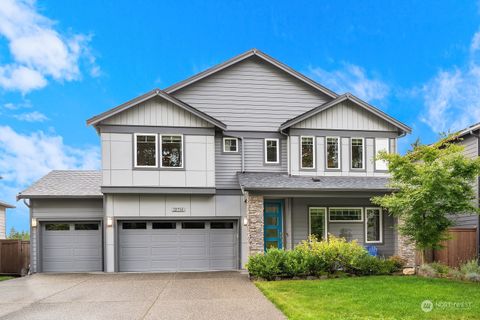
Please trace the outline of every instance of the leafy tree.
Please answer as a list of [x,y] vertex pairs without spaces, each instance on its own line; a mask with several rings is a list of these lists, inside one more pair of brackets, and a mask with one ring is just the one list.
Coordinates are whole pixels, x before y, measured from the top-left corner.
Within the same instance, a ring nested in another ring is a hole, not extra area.
[[28,231],[18,231],[13,227],[12,227],[7,237],[7,239],[20,240],[30,240],[30,235]]
[[473,184],[480,174],[480,158],[473,159],[467,158],[462,152],[464,147],[456,143],[460,138],[451,135],[430,146],[417,143],[411,146],[414,148],[405,155],[380,153],[378,159],[385,160],[389,163],[388,168],[391,175],[390,184],[394,191],[393,193],[372,198],[372,202],[388,209],[391,214],[400,218],[403,222],[399,227],[399,232],[411,240],[415,245],[417,249],[422,251],[422,259],[425,259],[425,249],[441,248],[440,242],[449,238],[446,230],[454,224],[448,216],[462,214],[480,214],[480,210],[474,203],[475,195]]

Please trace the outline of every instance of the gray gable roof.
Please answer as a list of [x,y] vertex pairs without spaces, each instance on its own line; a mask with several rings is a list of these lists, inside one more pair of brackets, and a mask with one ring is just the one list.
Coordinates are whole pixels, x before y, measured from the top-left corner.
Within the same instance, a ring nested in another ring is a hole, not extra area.
[[87,170],[83,171],[77,170],[54,170],[43,177],[28,188],[17,195],[17,199],[42,198],[102,198],[103,196],[101,191],[102,175],[100,171]]
[[391,191],[388,185],[390,179],[382,177],[354,177],[322,176],[315,177],[307,176],[290,176],[285,173],[270,173],[249,172],[245,173],[238,173],[238,180],[242,190],[251,191],[271,190],[294,191]]
[[195,115],[213,125],[219,128],[225,130],[227,126],[222,122],[203,112],[197,109],[159,89],[154,89],[144,94],[129,101],[91,118],[87,120],[87,125],[95,125],[106,119],[135,106],[142,102],[143,102],[152,98],[158,96],[164,99],[185,110],[190,112]]
[[16,207],[12,205],[2,201],[0,201],[0,207],[9,208],[14,208]]
[[382,111],[376,108],[355,96],[350,93],[346,93],[330,101],[325,103],[294,118],[287,121],[280,126],[280,130],[286,129],[298,123],[319,113],[337,105],[343,101],[348,100],[354,103],[358,106],[372,113],[406,133],[410,133],[412,131],[410,127],[395,119],[391,117]]
[[334,92],[302,74],[281,62],[255,48],[253,48],[224,62],[214,66],[187,79],[173,85],[163,90],[168,93],[172,93],[200,80],[207,77],[228,67],[251,57],[255,56],[292,76],[332,98],[336,98],[338,95]]

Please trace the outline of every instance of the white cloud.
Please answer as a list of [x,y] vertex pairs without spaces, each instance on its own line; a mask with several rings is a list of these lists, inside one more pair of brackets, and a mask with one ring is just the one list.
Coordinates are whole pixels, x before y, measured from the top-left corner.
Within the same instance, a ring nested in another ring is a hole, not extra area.
[[346,92],[350,92],[362,99],[368,101],[380,101],[388,96],[390,89],[388,85],[382,81],[369,76],[365,70],[361,67],[353,64],[345,63],[342,69],[328,71],[318,67],[310,67],[309,72],[310,76],[321,84],[334,90],[341,94]]
[[47,134],[41,131],[34,132],[29,134],[18,133],[9,126],[0,126],[0,175],[4,177],[4,181],[8,186],[16,188],[18,192],[53,169],[98,169],[100,161],[100,153],[98,147],[75,148],[64,144],[62,136],[52,134]]
[[92,68],[91,74],[99,74],[99,70],[95,63],[95,59],[91,53],[88,44],[91,39],[90,35],[76,34],[67,37],[56,30],[54,21],[38,13],[34,0],[1,0],[0,5],[0,34],[7,39],[12,59],[10,63],[0,66],[0,86],[7,90],[18,90],[24,93],[46,86],[49,78],[59,81],[71,81],[80,79],[81,75],[80,68],[80,60],[85,59]]
[[438,133],[443,132],[453,132],[480,121],[480,65],[477,61],[477,57],[480,47],[480,31],[473,36],[470,46],[470,54],[468,62],[463,68],[456,67],[449,70],[441,70],[429,81],[421,88],[421,91],[424,102],[424,111],[420,119],[434,131]]
[[49,119],[48,118],[48,117],[42,113],[37,111],[32,111],[34,112],[25,113],[14,115],[12,116],[18,120],[22,121],[31,122],[43,122]]

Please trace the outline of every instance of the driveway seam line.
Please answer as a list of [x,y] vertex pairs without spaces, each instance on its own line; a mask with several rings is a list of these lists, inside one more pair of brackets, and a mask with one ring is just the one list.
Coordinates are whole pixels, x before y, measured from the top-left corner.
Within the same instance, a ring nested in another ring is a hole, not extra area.
[[176,273],[174,273],[173,278],[169,280],[168,281],[162,289],[149,307],[146,311],[139,319],[145,319],[148,314],[163,293],[170,284],[174,281],[176,277]]

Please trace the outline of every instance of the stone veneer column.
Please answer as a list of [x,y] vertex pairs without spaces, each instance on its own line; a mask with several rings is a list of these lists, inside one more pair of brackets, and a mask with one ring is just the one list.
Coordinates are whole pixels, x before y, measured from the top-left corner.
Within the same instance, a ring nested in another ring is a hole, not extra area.
[[[411,268],[416,266],[416,251],[414,243],[408,238],[400,234],[399,229],[396,232],[397,239],[397,243],[396,254],[406,260],[406,268]],[[402,226],[402,220],[398,218],[398,226]]]
[[264,252],[264,200],[262,195],[250,195],[248,192],[246,195],[247,203],[246,207],[247,221],[247,229],[248,245],[249,255],[253,255],[255,254]]

